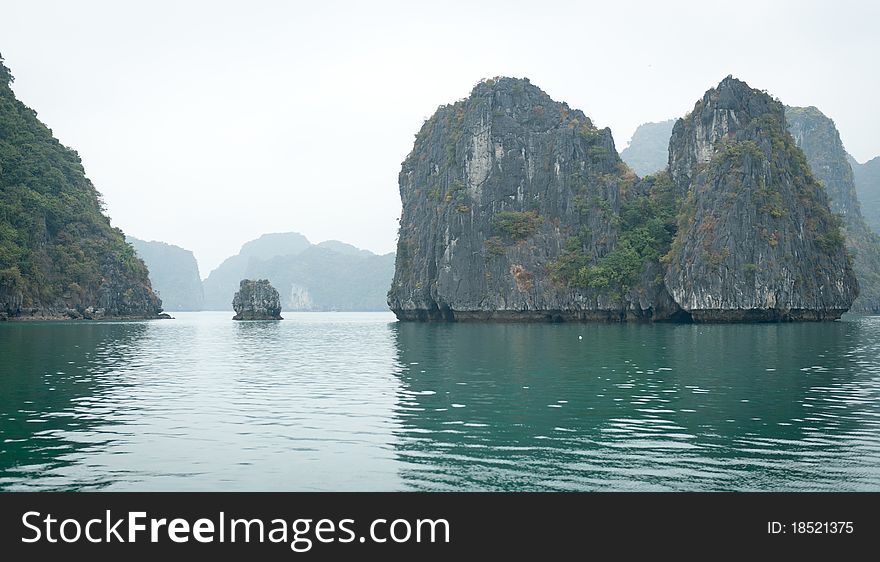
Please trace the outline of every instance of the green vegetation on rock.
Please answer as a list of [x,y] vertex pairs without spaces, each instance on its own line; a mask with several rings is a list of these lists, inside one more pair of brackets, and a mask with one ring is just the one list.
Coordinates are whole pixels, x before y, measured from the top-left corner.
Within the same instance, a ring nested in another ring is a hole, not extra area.
[[[836,320],[850,307],[858,290],[849,254],[841,241],[841,222],[830,207],[827,195],[786,128],[782,103],[730,76],[705,93],[692,112],[675,123],[653,165],[666,169],[640,180],[618,155],[609,129],[597,129],[583,113],[553,99],[525,79],[499,78],[478,82],[467,99],[440,108],[424,125],[398,176],[402,205],[398,262],[388,301],[398,318],[405,320],[652,320],[737,321]],[[451,189],[460,182],[466,190]],[[461,191],[467,201],[456,201]]]
[[12,316],[80,316],[91,307],[109,316],[156,316],[161,310],[161,303],[151,290],[146,268],[120,230],[113,227],[104,213],[100,195],[86,176],[78,154],[55,139],[51,130],[38,120],[35,112],[17,100],[11,88],[12,77],[0,58],[0,212],[0,313]]
[[661,172],[655,176],[645,178],[646,196],[638,196],[622,205],[618,217],[620,229],[618,242],[614,249],[595,260],[585,252],[591,233],[588,229],[582,229],[577,236],[570,238],[562,255],[548,268],[555,281],[566,286],[598,289],[614,297],[618,298],[635,285],[647,262],[651,261],[658,262],[669,250],[677,229],[679,205],[675,197],[672,183],[667,172]]
[[492,219],[491,226],[493,232],[498,232],[502,237],[512,241],[521,241],[533,236],[541,224],[543,219],[535,211],[503,211],[496,214]]

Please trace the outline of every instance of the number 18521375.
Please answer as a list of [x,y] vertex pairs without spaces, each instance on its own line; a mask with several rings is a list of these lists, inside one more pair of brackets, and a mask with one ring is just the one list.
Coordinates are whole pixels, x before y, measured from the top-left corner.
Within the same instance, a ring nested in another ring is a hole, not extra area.
[[767,534],[854,534],[854,529],[853,522],[843,521],[793,521],[785,523],[783,522],[772,521],[767,524]]

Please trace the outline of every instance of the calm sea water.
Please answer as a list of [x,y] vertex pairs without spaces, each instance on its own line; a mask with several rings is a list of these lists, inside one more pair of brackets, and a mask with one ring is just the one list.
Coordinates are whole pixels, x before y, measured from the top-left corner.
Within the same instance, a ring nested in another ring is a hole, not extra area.
[[96,489],[144,490],[880,490],[880,317],[855,317],[838,323],[762,325],[425,325],[396,323],[390,313],[288,313],[282,322],[232,322],[230,313],[178,313],[173,321],[0,323],[0,490]]

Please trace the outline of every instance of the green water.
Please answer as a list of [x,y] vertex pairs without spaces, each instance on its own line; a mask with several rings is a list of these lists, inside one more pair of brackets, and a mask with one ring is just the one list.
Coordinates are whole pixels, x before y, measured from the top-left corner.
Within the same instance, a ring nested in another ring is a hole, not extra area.
[[398,324],[390,314],[287,313],[283,322],[232,322],[228,313],[180,313],[174,321],[13,323],[0,323],[0,489],[238,490],[880,490],[880,317],[856,317],[837,323],[761,325],[465,325]]

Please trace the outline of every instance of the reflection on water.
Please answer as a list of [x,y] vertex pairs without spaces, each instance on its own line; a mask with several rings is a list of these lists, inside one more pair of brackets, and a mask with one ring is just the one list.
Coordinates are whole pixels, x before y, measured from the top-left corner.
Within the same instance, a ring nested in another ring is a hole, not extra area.
[[[11,324],[0,327],[0,355],[4,356],[0,385],[4,390],[0,403],[0,487],[15,489],[89,488],[136,490],[392,489],[398,485],[392,439],[396,421],[387,414],[392,410],[399,383],[387,315],[289,315],[295,319],[281,322],[232,322],[227,314],[181,314],[175,321],[107,324]],[[76,336],[89,327],[99,328],[103,337],[92,340]],[[20,413],[21,404],[31,396],[28,414]],[[17,341],[31,340],[30,348],[18,348]],[[62,342],[60,332],[74,334]]]
[[838,323],[741,326],[659,325],[431,325],[394,323],[390,314],[293,313],[283,322],[232,322],[227,313],[189,313],[173,321],[116,323],[0,323],[0,489],[246,490],[655,490],[880,490],[880,318],[856,318]]
[[[145,324],[75,323],[59,323],[52,325],[35,323],[23,329],[12,328],[0,330],[0,478],[0,487],[6,480],[25,481],[32,475],[45,475],[64,465],[64,460],[89,447],[105,446],[111,437],[95,431],[104,415],[110,412],[111,406],[93,400],[101,378],[117,370],[125,372],[130,351],[146,332]],[[123,393],[127,383],[122,379],[115,382]]]
[[400,325],[395,328],[405,384],[397,414],[403,426],[398,447],[409,467],[402,473],[407,483],[416,489],[589,490],[773,490],[880,489],[880,317],[828,324],[727,325]]

